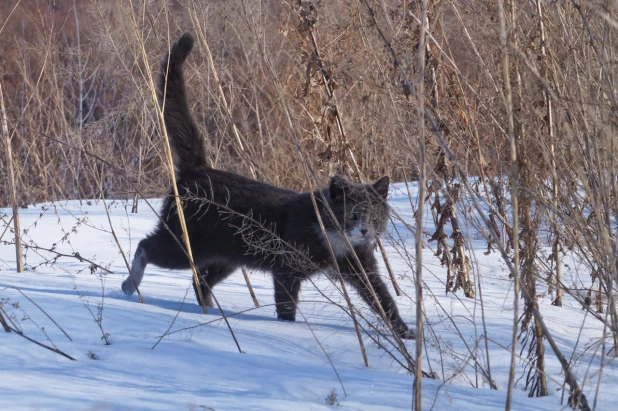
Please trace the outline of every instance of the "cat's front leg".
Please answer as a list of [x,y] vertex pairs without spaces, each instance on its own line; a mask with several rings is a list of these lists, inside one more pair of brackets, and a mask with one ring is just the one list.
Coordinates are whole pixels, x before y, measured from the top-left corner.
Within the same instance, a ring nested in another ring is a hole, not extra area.
[[362,266],[362,269],[351,255],[342,260],[339,264],[344,280],[351,284],[357,291],[363,299],[377,314],[381,316],[381,311],[383,311],[394,330],[402,339],[414,339],[416,336],[415,330],[409,328],[400,316],[395,302],[391,296],[386,285],[380,276],[377,270],[377,263],[371,249],[363,250],[357,251],[357,257]]
[[276,305],[277,316],[280,320],[291,321],[295,321],[297,306],[301,283],[304,277],[290,270],[278,269],[273,272],[274,290],[275,290],[274,297]]

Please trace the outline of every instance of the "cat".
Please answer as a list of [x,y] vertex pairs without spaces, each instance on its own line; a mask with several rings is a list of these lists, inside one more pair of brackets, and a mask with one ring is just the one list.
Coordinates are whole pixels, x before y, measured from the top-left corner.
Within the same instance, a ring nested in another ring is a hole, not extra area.
[[[173,153],[178,189],[185,217],[195,264],[198,270],[201,291],[208,305],[212,306],[211,289],[240,267],[272,272],[277,316],[280,320],[295,321],[301,283],[316,272],[341,273],[345,281],[353,286],[368,305],[380,316],[380,307],[395,331],[403,338],[414,339],[415,334],[400,317],[397,307],[378,271],[374,251],[375,240],[385,230],[390,209],[386,201],[390,178],[384,177],[371,184],[354,184],[339,176],[332,177],[328,188],[314,191],[313,195],[324,229],[320,227],[311,193],[301,193],[209,167],[204,142],[194,121],[187,101],[183,65],[193,47],[194,39],[190,33],[184,33],[174,45],[162,63],[158,86],[167,131]],[[141,283],[147,263],[169,269],[190,269],[190,263],[181,240],[182,232],[173,193],[165,198],[159,222],[154,231],[138,244],[131,267],[131,274],[122,284],[123,293],[132,294]],[[373,288],[378,301],[372,295]],[[353,257],[352,248],[358,257]]]

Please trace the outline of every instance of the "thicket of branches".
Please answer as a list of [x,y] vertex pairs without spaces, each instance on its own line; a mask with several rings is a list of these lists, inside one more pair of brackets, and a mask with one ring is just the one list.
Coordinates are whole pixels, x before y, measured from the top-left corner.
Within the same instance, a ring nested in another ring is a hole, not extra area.
[[[618,13],[615,3],[604,1],[519,2],[512,0],[384,1],[164,1],[94,0],[90,2],[11,0],[0,5],[0,70],[20,204],[77,198],[127,198],[163,195],[169,184],[161,132],[146,74],[156,72],[163,52],[183,30],[195,32],[199,43],[187,69],[192,109],[207,139],[212,165],[287,187],[306,190],[316,185],[306,178],[305,166],[317,172],[318,181],[336,173],[369,179],[389,174],[394,181],[421,180],[438,229],[426,241],[437,241],[437,256],[448,269],[447,293],[462,289],[467,297],[475,297],[476,287],[461,226],[476,224],[486,234],[488,249],[502,252],[521,291],[513,304],[523,301],[522,315],[515,318],[516,334],[532,362],[527,381],[531,395],[546,395],[544,342],[549,337],[538,312],[538,294],[549,292],[558,306],[568,288],[561,280],[561,259],[567,252],[578,257],[589,270],[590,298],[581,301],[606,327],[611,345],[618,343],[618,321],[612,292],[618,269],[616,231],[618,174],[616,134],[618,106],[616,44]],[[5,155],[0,156],[0,204],[10,204]],[[490,209],[462,222],[458,209],[476,205]],[[542,260],[539,248],[551,244],[551,258]],[[578,402],[577,385],[568,382]],[[444,231],[447,226],[455,233],[449,239]]]

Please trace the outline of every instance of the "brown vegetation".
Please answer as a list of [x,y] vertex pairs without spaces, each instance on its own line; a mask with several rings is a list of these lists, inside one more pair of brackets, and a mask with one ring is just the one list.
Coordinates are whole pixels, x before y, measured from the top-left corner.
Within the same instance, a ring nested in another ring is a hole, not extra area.
[[[617,344],[618,322],[612,291],[618,272],[616,233],[618,173],[616,134],[618,107],[616,45],[618,11],[610,2],[576,1],[555,2],[506,0],[502,18],[499,11],[500,0],[429,2],[426,56],[419,81],[419,6],[409,1],[205,1],[189,0],[163,1],[95,0],[91,2],[12,0],[0,4],[0,69],[21,204],[71,198],[155,196],[163,195],[169,184],[154,103],[147,84],[149,73],[156,71],[163,51],[180,32],[190,30],[198,35],[197,52],[188,69],[192,108],[209,142],[212,165],[287,187],[309,189],[305,166],[315,172],[319,181],[336,172],[356,176],[355,163],[367,179],[387,174],[396,182],[419,178],[419,101],[423,101],[427,146],[427,200],[431,202],[438,231],[429,239],[438,241],[441,262],[449,268],[447,292],[462,288],[470,298],[475,292],[461,234],[450,247],[442,228],[448,223],[457,232],[456,206],[461,192],[487,203],[491,210],[480,223],[487,234],[488,248],[501,250],[508,261],[515,249],[517,256],[511,273],[521,280],[524,308],[521,331],[533,362],[528,382],[534,394],[546,394],[543,370],[543,338],[547,337],[538,314],[539,285],[556,294],[555,305],[561,305],[560,257],[568,249],[585,261],[600,295],[605,295],[609,310],[608,328]],[[0,156],[0,204],[10,204],[5,158]],[[538,259],[539,238],[545,236],[554,248],[549,262]],[[517,208],[511,216],[506,191],[510,189]],[[142,47],[148,52],[146,64],[140,54]],[[422,82],[423,100],[417,93]],[[467,177],[479,177],[473,185]]]

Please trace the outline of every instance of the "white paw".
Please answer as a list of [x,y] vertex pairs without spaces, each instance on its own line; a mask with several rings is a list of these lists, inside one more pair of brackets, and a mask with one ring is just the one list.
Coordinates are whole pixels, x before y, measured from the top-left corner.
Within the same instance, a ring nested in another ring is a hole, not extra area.
[[129,295],[133,294],[136,290],[133,281],[130,276],[123,282],[121,287],[124,294]]

